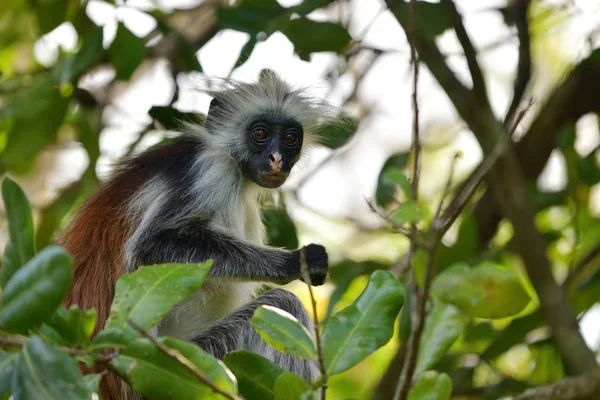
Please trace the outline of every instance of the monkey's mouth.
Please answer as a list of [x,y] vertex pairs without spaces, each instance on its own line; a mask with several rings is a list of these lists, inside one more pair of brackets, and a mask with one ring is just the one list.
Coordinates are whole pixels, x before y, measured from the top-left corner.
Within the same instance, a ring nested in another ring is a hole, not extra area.
[[269,188],[276,188],[280,186],[288,179],[289,173],[277,172],[260,172],[258,175],[258,184],[264,187]]

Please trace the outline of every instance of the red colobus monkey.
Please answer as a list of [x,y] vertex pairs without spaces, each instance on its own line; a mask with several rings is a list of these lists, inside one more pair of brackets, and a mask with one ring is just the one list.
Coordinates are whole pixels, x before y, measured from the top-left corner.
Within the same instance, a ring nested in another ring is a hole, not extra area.
[[[253,300],[254,292],[262,282],[282,284],[301,278],[299,252],[264,246],[264,228],[259,207],[259,198],[263,190],[277,188],[283,184],[324,116],[327,105],[287,85],[272,73],[263,73],[259,82],[252,84],[228,82],[221,91],[209,92],[213,99],[203,128],[196,126],[173,142],[142,153],[124,162],[102,189],[85,203],[64,234],[63,243],[75,260],[74,285],[66,303],[98,311],[98,330],[106,323],[117,279],[122,275],[144,265],[163,263],[195,263],[210,259],[215,260],[209,277],[201,289],[167,315],[152,333],[193,341],[218,359],[233,350],[249,350],[263,355],[286,369],[310,379],[316,372],[310,362],[282,354],[266,344],[252,328],[248,320],[259,305],[271,305],[290,312],[310,329],[312,322],[298,298],[283,289],[272,289]],[[304,249],[312,285],[322,285],[328,271],[328,257],[324,247],[312,243]],[[105,376],[101,385],[101,396],[106,400],[133,396],[130,389],[124,389],[115,377]]]

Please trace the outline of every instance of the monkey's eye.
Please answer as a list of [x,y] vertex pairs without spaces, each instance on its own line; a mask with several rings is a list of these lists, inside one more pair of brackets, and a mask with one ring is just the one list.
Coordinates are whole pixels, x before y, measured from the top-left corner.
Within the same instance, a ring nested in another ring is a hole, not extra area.
[[295,145],[298,141],[298,137],[296,134],[292,133],[288,133],[284,136],[283,140],[285,144],[291,146]]
[[259,142],[263,142],[267,140],[268,139],[268,135],[266,131],[262,129],[258,128],[260,129],[255,129],[252,133],[253,136],[255,140]]

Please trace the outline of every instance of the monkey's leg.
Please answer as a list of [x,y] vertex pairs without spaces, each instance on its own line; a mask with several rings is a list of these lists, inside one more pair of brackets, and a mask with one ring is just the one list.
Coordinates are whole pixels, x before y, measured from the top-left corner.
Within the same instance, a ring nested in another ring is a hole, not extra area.
[[308,380],[318,376],[318,370],[313,362],[290,356],[276,350],[265,342],[256,332],[249,321],[256,309],[262,305],[268,305],[279,308],[290,313],[295,317],[312,333],[312,321],[301,302],[293,293],[280,289],[274,289],[267,292],[218,321],[212,326],[200,335],[192,340],[210,354],[220,359],[227,353],[238,350],[247,350],[258,354],[271,360],[286,370],[296,373]]

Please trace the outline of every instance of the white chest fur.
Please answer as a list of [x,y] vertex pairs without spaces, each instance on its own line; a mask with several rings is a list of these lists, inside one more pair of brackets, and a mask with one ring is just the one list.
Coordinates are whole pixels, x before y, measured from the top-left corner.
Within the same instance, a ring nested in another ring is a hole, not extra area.
[[[204,284],[202,288],[172,310],[159,325],[159,335],[166,335],[186,340],[191,340],[219,319],[224,317],[252,299],[260,283],[256,282],[245,282],[224,278],[210,278]],[[239,237],[256,244],[263,244],[265,234],[258,202],[259,193],[257,188],[245,188],[237,199],[232,199],[232,201],[217,212],[213,221],[216,226],[227,229]]]

